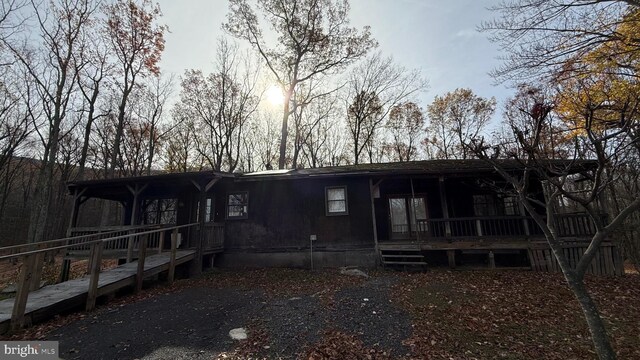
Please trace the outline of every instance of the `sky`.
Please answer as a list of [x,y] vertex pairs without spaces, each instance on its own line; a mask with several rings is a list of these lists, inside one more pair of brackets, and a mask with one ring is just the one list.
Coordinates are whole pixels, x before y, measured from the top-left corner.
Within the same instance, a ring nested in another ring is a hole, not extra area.
[[[486,34],[477,32],[476,28],[483,21],[489,20],[494,16],[486,7],[498,1],[458,0],[441,1],[430,0],[351,0],[351,25],[360,28],[369,24],[373,36],[379,43],[379,49],[384,56],[392,55],[396,63],[409,68],[419,68],[430,83],[428,90],[418,96],[418,103],[424,108],[438,95],[442,95],[457,88],[469,88],[482,97],[495,96],[498,101],[497,117],[501,114],[505,99],[513,94],[513,90],[501,85],[495,86],[488,72],[500,64],[498,47],[487,40]],[[199,69],[206,73],[212,71],[216,40],[226,34],[221,28],[228,12],[228,2],[223,0],[159,0],[164,16],[162,21],[169,26],[170,33],[166,34],[166,45],[161,64],[163,73],[180,75],[187,69]]]

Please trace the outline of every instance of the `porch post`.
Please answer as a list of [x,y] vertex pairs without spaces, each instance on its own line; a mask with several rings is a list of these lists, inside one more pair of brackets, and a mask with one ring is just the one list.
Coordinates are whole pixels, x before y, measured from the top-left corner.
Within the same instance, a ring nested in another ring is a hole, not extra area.
[[410,203],[411,209],[410,213],[412,213],[413,217],[411,221],[416,230],[416,234],[417,242],[420,243],[421,241],[420,233],[420,229],[417,223],[417,219],[415,205],[415,195],[413,181],[412,177],[409,177],[412,195]]
[[[130,225],[133,226],[138,225],[139,210],[140,204],[140,197],[141,193],[145,190],[148,184],[141,186],[137,183],[134,188],[128,185],[127,186],[128,190],[132,193],[133,197],[131,214],[130,221]],[[135,235],[128,238],[127,255],[127,263],[132,261],[133,257],[133,252]]]
[[379,250],[378,244],[378,240],[377,225],[375,210],[374,199],[374,188],[378,187],[382,180],[379,180],[374,186],[372,179],[370,178],[369,177],[370,197],[371,210],[374,242],[374,248],[377,255]]
[[200,275],[202,271],[203,252],[204,252],[203,246],[206,234],[205,229],[205,217],[207,193],[219,179],[218,177],[211,179],[207,184],[192,180],[193,184],[199,192],[198,220],[199,226],[198,225],[199,231],[196,247],[195,257],[190,271],[191,275]]
[[519,202],[519,210],[523,217],[523,224],[526,237],[531,235],[529,225],[527,214],[526,216],[526,211],[522,202]]
[[[77,188],[74,191],[74,196],[72,206],[71,214],[68,228],[66,234],[67,237],[71,237],[72,229],[77,226],[78,215],[80,206],[89,198],[83,198],[82,196],[86,190],[86,188],[80,190],[79,192]],[[59,277],[59,282],[63,282],[68,280],[70,268],[70,260],[66,259],[63,259],[60,276]]]
[[443,216],[445,220],[445,234],[446,238],[451,238],[451,228],[449,220],[449,213],[446,193],[446,189],[443,176],[439,176],[439,181],[440,197]]

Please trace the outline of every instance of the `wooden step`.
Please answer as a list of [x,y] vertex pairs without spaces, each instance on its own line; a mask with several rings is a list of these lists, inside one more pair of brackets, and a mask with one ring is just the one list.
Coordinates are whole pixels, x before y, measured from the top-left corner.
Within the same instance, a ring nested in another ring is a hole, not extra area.
[[411,254],[383,254],[381,255],[384,259],[385,257],[392,258],[423,258],[423,255]]
[[393,264],[402,265],[425,265],[426,267],[427,263],[425,262],[418,262],[412,261],[414,262],[406,261],[408,262],[394,261],[384,261],[384,264],[387,265]]

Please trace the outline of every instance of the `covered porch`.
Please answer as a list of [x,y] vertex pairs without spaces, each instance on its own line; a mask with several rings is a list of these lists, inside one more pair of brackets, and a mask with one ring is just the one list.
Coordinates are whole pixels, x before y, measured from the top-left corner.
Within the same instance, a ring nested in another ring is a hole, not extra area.
[[[67,235],[70,237],[93,234],[103,234],[107,237],[117,235],[132,235],[112,243],[104,251],[103,258],[118,259],[120,263],[136,260],[140,239],[136,234],[144,231],[168,229],[165,231],[156,231],[147,243],[148,250],[160,253],[170,249],[170,237],[177,236],[178,249],[191,249],[196,251],[195,271],[200,271],[204,260],[213,261],[216,254],[224,250],[224,223],[215,221],[215,186],[230,174],[214,172],[183,173],[164,174],[117,179],[84,181],[69,184],[69,190],[74,198]],[[104,219],[110,217],[103,214],[103,223],[99,226],[81,226],[82,205],[90,198],[105,200],[120,207],[117,212],[121,215],[119,224],[105,223]],[[79,245],[68,248],[67,258],[81,258],[90,256],[88,246]],[[182,228],[177,234],[171,232],[170,228],[195,223],[200,225]]]
[[[383,264],[443,265],[452,268],[460,267],[475,268],[489,267],[527,268],[543,271],[550,271],[556,268],[542,231],[518,200],[507,191],[508,187],[494,174],[476,174],[470,175],[450,174],[434,176],[412,175],[390,176],[371,179],[372,203],[376,241]],[[556,216],[556,228],[561,237],[566,239],[567,254],[577,262],[596,229],[586,213],[564,213]],[[602,263],[610,265],[611,271],[618,271],[621,261],[613,244],[608,242],[603,245]],[[532,187],[530,196],[544,201],[544,192],[539,182],[537,187]]]

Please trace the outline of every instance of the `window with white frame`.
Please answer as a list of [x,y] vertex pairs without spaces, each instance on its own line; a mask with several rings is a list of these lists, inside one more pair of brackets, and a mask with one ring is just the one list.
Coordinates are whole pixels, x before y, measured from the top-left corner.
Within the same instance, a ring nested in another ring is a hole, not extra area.
[[328,187],[325,189],[326,207],[326,215],[348,215],[347,190],[346,186],[337,186],[335,187]]
[[236,193],[231,193],[227,195],[227,219],[248,219],[248,192],[238,192]]

